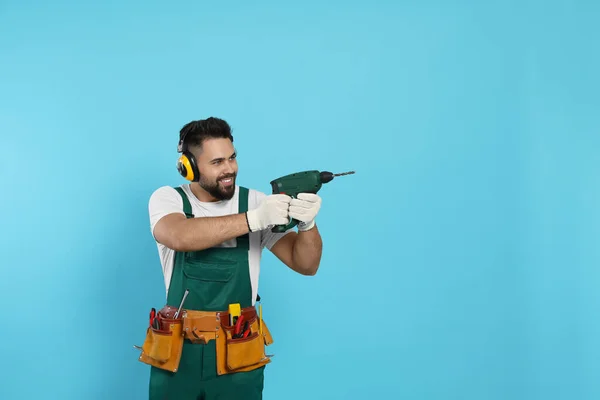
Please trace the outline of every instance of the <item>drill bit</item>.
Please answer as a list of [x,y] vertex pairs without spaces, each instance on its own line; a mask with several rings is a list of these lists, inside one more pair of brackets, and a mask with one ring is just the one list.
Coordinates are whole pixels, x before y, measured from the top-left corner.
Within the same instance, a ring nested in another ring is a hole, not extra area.
[[328,171],[324,171],[320,173],[320,178],[322,183],[327,183],[334,179],[334,177],[342,176],[356,173],[353,171],[346,172],[342,173],[334,174]]
[[348,175],[353,174],[356,172],[354,171],[350,171],[348,172],[341,173],[335,174],[333,174],[334,177]]

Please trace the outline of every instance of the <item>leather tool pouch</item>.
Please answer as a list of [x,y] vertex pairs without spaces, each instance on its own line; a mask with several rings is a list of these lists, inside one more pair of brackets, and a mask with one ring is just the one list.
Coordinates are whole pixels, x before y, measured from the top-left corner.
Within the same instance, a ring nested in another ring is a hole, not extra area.
[[262,336],[260,334],[260,321],[254,309],[242,310],[242,314],[249,325],[250,329],[250,333],[244,338],[233,338],[235,326],[229,326],[229,314],[225,313],[221,314],[221,325],[216,335],[217,373],[221,375],[237,372],[250,371],[263,366],[271,362],[270,357],[265,354],[265,347],[273,342],[271,335],[263,319]]
[[187,339],[194,343],[200,343],[205,344],[212,340],[216,339],[217,333],[220,327],[220,319],[217,313],[213,312],[206,312],[190,310],[185,310],[183,313],[183,331],[186,339]]
[[180,361],[183,348],[184,337],[182,327],[183,319],[168,319],[163,317],[160,321],[160,329],[156,329],[152,327],[148,327],[139,360],[144,363],[155,367],[173,372],[177,371]]

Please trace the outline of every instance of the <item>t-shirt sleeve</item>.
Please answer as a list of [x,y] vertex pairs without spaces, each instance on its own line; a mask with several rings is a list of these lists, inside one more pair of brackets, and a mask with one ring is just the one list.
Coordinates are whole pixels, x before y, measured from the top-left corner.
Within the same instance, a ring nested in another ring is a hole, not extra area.
[[269,250],[277,243],[277,241],[289,233],[294,232],[294,228],[293,228],[281,233],[275,233],[270,230],[272,229],[267,229],[262,231],[261,236],[262,234],[261,241],[261,245]]
[[[294,232],[294,227],[284,232],[280,233],[276,233],[272,232],[270,228],[261,231],[261,247],[265,248],[265,247],[269,250],[283,237],[289,233]],[[255,196],[254,204],[253,208],[257,208],[260,204],[268,195],[258,191],[253,191]]]
[[154,236],[154,229],[158,221],[166,215],[174,213],[179,213],[185,215],[183,211],[183,201],[180,194],[173,188],[168,186],[164,186],[154,191],[150,197],[148,206],[149,210],[150,228],[153,238]]

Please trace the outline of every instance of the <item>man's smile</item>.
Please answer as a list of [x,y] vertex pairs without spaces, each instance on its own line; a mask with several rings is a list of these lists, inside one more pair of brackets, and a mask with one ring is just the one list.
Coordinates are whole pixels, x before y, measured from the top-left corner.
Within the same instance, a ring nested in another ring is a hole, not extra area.
[[232,177],[226,177],[228,178],[224,178],[220,179],[220,181],[223,185],[224,186],[231,186],[233,183],[234,178]]

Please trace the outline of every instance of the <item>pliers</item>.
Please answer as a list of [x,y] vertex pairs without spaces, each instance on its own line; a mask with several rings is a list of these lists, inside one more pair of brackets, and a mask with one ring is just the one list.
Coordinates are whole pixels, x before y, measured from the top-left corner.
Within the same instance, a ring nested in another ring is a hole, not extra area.
[[150,312],[150,326],[155,329],[160,330],[160,328],[159,313],[158,315],[155,308],[152,308]]
[[234,332],[232,336],[232,338],[236,339],[241,338],[246,338],[249,334],[250,332],[249,325],[248,321],[245,322],[243,326],[245,326],[241,330],[243,319],[244,319],[243,315],[240,315],[237,320],[235,325]]

